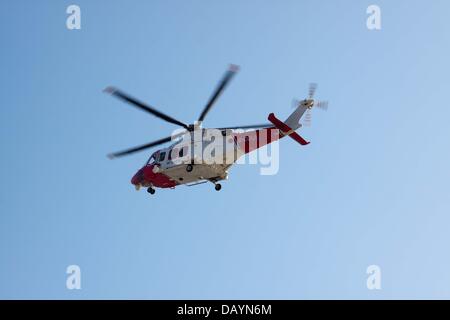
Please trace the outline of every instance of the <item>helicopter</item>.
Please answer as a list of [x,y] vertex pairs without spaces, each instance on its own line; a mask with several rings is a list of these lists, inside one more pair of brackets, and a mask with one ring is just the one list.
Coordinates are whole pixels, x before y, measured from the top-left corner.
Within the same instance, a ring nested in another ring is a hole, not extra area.
[[215,190],[220,191],[222,187],[220,181],[228,179],[228,170],[242,156],[282,138],[288,136],[300,144],[305,145],[310,143],[295,132],[303,125],[299,122],[303,115],[307,114],[306,126],[310,124],[310,111],[314,106],[326,110],[328,106],[327,101],[314,101],[314,94],[318,84],[310,83],[308,97],[300,101],[294,101],[294,110],[284,122],[280,120],[271,112],[268,117],[268,123],[214,128],[203,128],[202,123],[220,96],[240,68],[232,63],[222,78],[200,114],[198,120],[192,124],[187,124],[170,116],[114,87],[108,87],[103,91],[135,107],[167,122],[181,127],[171,135],[155,141],[109,154],[108,157],[112,159],[128,155],[171,142],[169,146],[155,151],[141,168],[131,177],[131,182],[137,191],[142,187],[146,187],[148,194],[155,194],[155,188],[174,188],[181,185],[192,186],[209,182],[214,184]]

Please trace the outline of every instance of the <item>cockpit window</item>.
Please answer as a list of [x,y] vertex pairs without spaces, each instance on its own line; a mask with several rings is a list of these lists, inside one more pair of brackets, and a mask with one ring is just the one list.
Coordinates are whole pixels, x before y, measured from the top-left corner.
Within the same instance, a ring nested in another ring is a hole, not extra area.
[[149,159],[147,163],[147,165],[153,164],[156,160],[154,155],[152,155]]
[[165,160],[165,158],[166,152],[161,152],[159,157],[159,161],[161,162]]

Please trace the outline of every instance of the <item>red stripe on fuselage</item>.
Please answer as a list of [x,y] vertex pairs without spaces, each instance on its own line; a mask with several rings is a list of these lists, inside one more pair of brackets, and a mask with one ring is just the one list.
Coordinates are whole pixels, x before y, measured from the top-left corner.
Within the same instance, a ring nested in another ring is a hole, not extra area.
[[239,133],[234,133],[233,135],[236,143],[240,149],[247,153],[269,144],[281,138],[282,136],[277,128],[273,127],[269,128],[261,129]]

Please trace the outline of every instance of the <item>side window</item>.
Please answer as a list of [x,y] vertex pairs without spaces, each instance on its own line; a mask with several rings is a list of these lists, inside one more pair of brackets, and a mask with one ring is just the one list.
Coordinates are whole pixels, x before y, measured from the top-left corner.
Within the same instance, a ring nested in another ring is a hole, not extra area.
[[167,152],[162,152],[160,153],[159,162],[160,162],[164,161],[166,153]]
[[172,156],[173,150],[172,148],[169,152],[168,156],[168,160],[172,160]]
[[182,157],[186,154],[187,154],[187,151],[188,147],[186,146],[184,147],[181,149],[180,148],[179,154],[180,159]]

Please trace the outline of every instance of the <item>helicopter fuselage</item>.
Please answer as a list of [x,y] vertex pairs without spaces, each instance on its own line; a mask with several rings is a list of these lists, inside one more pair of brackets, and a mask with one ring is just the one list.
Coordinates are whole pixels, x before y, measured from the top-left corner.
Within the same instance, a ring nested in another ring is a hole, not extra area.
[[132,177],[131,182],[138,189],[142,187],[173,188],[178,185],[187,184],[195,184],[204,181],[209,181],[215,183],[228,178],[228,169],[242,156],[259,148],[278,140],[282,135],[276,127],[242,132],[236,132],[229,130],[207,129],[200,129],[186,135],[177,142],[167,148],[161,149],[153,153],[145,165]]

